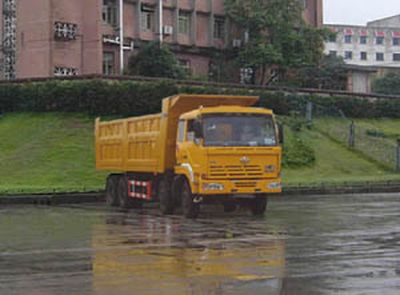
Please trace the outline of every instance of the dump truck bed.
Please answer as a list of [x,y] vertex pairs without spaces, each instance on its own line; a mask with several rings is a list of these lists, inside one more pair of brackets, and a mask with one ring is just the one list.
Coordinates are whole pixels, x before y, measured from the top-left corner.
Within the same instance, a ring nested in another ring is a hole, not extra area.
[[153,115],[143,116],[104,122],[100,122],[100,119],[96,119],[95,130],[96,162],[96,168],[103,170],[148,173],[163,173],[169,169],[173,169],[176,161],[175,156],[177,129],[178,122],[180,115],[189,111],[196,109],[201,106],[205,107],[229,105],[250,106],[254,104],[258,101],[258,97],[246,96],[199,95],[179,95],[170,97],[164,99],[162,103],[162,113]]

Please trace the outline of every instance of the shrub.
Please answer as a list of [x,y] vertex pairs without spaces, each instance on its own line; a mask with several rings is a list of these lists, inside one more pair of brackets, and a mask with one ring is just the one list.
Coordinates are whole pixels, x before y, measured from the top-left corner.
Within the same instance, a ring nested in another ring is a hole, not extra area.
[[162,98],[179,93],[200,94],[260,95],[259,106],[273,109],[276,114],[283,115],[289,115],[294,112],[300,112],[305,109],[306,103],[310,100],[322,107],[343,111],[346,116],[356,118],[376,118],[381,117],[400,118],[400,99],[386,99],[372,100],[335,96],[327,97],[315,95],[307,95],[267,90],[238,89],[206,86],[183,86],[171,80],[165,80],[146,82],[131,81],[127,80],[122,81],[101,79],[90,79],[86,80],[53,80],[41,82],[11,83],[0,83],[0,112],[26,111],[45,112],[54,111],[87,113],[93,115],[116,115],[123,116],[147,114],[160,111]]
[[161,44],[157,41],[148,44],[136,55],[131,56],[129,60],[128,69],[128,73],[132,75],[138,75],[152,77],[163,77],[170,78],[181,79],[185,77],[185,73],[183,69],[178,64],[175,56],[166,44]]

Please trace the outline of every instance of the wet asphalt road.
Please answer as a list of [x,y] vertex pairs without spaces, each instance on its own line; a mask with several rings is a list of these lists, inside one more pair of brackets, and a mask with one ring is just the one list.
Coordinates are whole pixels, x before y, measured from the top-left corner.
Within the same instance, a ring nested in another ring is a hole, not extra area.
[[266,218],[254,218],[245,211],[226,214],[219,207],[208,207],[197,221],[187,220],[178,215],[167,217],[161,216],[156,208],[146,208],[140,211],[123,212],[100,205],[90,205],[47,207],[0,207],[0,294],[223,294],[400,294],[400,194],[387,195],[278,197],[270,201]]

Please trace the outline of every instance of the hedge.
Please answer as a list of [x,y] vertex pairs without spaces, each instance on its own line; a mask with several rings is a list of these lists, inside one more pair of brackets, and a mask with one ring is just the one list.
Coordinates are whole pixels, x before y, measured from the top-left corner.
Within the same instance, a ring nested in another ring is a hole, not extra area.
[[310,100],[323,107],[342,110],[345,115],[349,117],[360,118],[383,117],[400,118],[400,99],[379,99],[375,100],[346,97],[332,96],[307,95],[285,92],[266,90],[236,89],[230,88],[199,86],[184,86],[178,85],[172,81],[152,81],[148,82],[107,80],[101,79],[91,79],[87,80],[52,80],[41,82],[7,83],[0,84],[0,112],[17,112],[21,111],[40,112],[74,112],[87,113],[91,115],[107,115],[130,116],[159,112],[162,98],[179,93],[202,94],[211,94],[256,95],[260,96],[260,105],[274,110],[277,114],[286,115],[294,111],[303,110],[306,102]]

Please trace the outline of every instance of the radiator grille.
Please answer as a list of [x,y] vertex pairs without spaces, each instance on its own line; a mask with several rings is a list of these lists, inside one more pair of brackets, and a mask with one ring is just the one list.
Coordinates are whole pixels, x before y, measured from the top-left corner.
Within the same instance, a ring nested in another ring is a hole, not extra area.
[[220,166],[212,165],[210,168],[210,172],[209,176],[212,178],[259,178],[263,176],[263,171],[261,166],[257,165],[238,165]]

